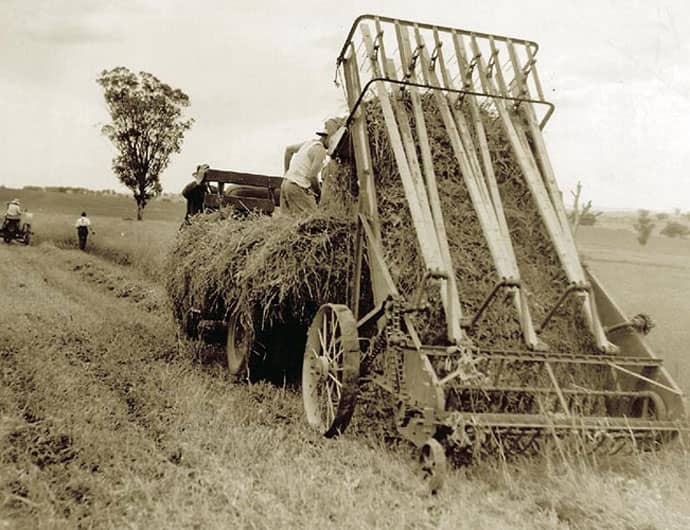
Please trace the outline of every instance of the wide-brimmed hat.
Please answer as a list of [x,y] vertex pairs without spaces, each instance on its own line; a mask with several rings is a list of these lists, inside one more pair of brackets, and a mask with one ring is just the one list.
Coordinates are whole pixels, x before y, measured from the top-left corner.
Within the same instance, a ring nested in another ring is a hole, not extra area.
[[9,203],[11,204],[15,204],[19,205],[20,204],[20,200],[16,198],[14,199]]
[[206,172],[211,167],[207,164],[197,165],[196,171],[193,174],[194,180],[195,180],[197,184],[202,184],[201,183],[204,179]]

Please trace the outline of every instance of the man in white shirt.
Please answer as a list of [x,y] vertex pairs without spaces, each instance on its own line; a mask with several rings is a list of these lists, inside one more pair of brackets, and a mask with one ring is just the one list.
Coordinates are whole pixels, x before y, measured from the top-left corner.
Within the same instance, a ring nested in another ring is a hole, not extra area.
[[19,221],[21,218],[21,207],[19,199],[14,199],[9,202],[7,208],[2,225],[3,231],[7,227],[10,222],[15,222],[19,227]]
[[12,219],[16,220],[20,219],[21,215],[21,205],[19,199],[14,199],[9,202],[5,216],[5,219],[8,220]]
[[85,212],[82,212],[81,216],[76,220],[75,226],[77,230],[79,242],[79,247],[81,250],[85,250],[87,239],[89,232],[94,232],[91,229],[91,224]]
[[286,148],[284,159],[284,168],[285,172],[280,194],[280,206],[281,212],[293,215],[308,215],[317,209],[316,197],[320,192],[320,185],[317,178],[318,174],[323,166],[326,157],[329,137],[338,127],[334,120],[328,120],[325,125],[325,131],[316,132],[317,137],[300,144],[291,145]]

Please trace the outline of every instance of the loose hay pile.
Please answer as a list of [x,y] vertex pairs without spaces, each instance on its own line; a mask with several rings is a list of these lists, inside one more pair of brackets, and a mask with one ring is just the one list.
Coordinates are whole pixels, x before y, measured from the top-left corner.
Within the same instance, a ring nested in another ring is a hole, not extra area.
[[[167,271],[167,288],[178,321],[185,330],[193,308],[199,309],[206,319],[226,320],[237,314],[246,330],[254,330],[256,353],[272,354],[264,351],[271,342],[270,329],[287,330],[286,325],[305,330],[321,303],[345,299],[351,266],[353,223],[345,217],[323,212],[305,220],[298,220],[281,216],[269,217],[253,216],[243,220],[223,219],[217,214],[198,216],[191,225],[180,233],[169,257]],[[296,344],[285,344],[282,354],[294,358],[302,353],[304,339],[298,336]]]
[[[319,305],[329,302],[348,303],[353,260],[356,223],[353,205],[357,197],[351,164],[331,164],[324,185],[324,198],[316,215],[301,221],[282,216],[249,218],[244,220],[220,219],[218,214],[199,216],[189,228],[181,232],[171,253],[168,268],[168,288],[178,321],[184,324],[191,308],[201,309],[208,318],[226,320],[235,313],[256,336],[267,338],[282,331],[281,324],[291,323],[296,334],[304,334]],[[558,299],[568,282],[516,162],[495,118],[485,111],[484,117],[498,183],[519,266],[535,322],[539,322]],[[473,314],[497,281],[493,262],[439,114],[430,99],[424,99],[424,109],[452,257],[464,314]],[[385,256],[393,278],[402,294],[411,295],[425,271],[381,112],[375,101],[365,104]],[[524,349],[515,309],[509,300],[496,300],[470,336],[481,347]],[[594,345],[576,306],[567,304],[559,310],[541,337],[553,351],[594,352]],[[425,343],[441,343],[446,328],[438,300],[431,298],[437,310],[428,318],[416,321]],[[601,376],[591,368],[584,368],[576,373],[558,374],[574,383],[592,386],[592,379]],[[536,376],[517,367],[505,377],[527,380]],[[305,343],[294,339],[295,359]],[[281,355],[268,350],[264,355]]]

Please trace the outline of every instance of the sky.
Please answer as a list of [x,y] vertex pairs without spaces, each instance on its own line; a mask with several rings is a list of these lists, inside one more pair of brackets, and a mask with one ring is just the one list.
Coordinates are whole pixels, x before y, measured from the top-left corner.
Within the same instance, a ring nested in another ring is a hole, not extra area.
[[280,175],[285,146],[309,138],[329,116],[344,114],[343,92],[333,84],[335,61],[352,22],[359,14],[370,13],[528,39],[539,42],[539,71],[546,96],[557,108],[545,131],[547,146],[564,198],[581,180],[584,196],[598,208],[690,209],[690,4],[683,1],[590,0],[577,2],[552,0],[422,1],[296,0],[292,1],[58,0],[0,0],[0,186],[73,186],[124,191],[110,169],[115,150],[99,130],[109,119],[101,89],[95,81],[102,70],[120,66],[149,72],[189,95],[192,103],[186,113],[196,121],[160,179],[165,192],[178,193],[189,180],[196,164],[207,163],[214,168]]

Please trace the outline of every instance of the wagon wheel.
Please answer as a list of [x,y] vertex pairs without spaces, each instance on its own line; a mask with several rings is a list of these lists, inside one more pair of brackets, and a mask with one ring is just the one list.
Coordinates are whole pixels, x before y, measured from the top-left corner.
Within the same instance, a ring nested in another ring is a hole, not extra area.
[[241,322],[238,314],[234,314],[230,319],[228,323],[226,346],[227,363],[230,374],[234,376],[240,376],[246,369],[253,342],[253,334],[251,330],[246,329]]
[[309,328],[303,363],[302,378],[302,392],[305,411],[308,423],[327,437],[332,437],[343,432],[348,425],[355,407],[358,385],[360,362],[360,351],[355,319],[347,306],[334,304],[322,305]]
[[30,244],[31,236],[31,232],[27,230],[24,234],[22,240],[23,244],[28,246]]
[[420,462],[421,468],[425,482],[427,482],[430,491],[433,495],[443,486],[447,469],[445,451],[442,445],[434,438],[429,438],[422,447],[420,458]]

